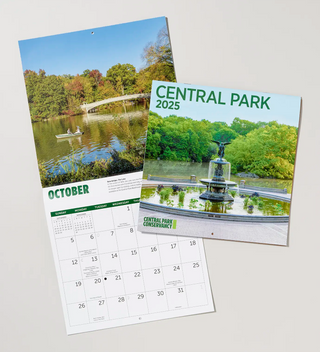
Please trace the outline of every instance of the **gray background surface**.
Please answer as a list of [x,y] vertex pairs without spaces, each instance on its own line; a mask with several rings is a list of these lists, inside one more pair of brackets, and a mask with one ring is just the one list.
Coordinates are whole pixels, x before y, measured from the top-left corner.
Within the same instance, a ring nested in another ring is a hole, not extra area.
[[[319,211],[318,161],[320,121],[319,114],[320,2],[308,0],[231,1],[201,0],[116,1],[96,0],[87,1],[71,0],[46,1],[42,0],[0,0],[1,58],[0,64],[1,142],[1,176],[0,323],[0,352],[15,352],[162,351],[274,352],[283,351],[311,352],[320,350],[319,331],[320,296],[319,263],[320,234],[318,229]],[[42,203],[42,196],[17,40],[51,35],[165,15],[168,19],[177,76],[179,82],[297,95],[303,96],[303,106],[295,176],[290,228],[289,247],[284,247],[212,240],[204,241],[217,313],[168,320],[71,336],[66,335],[56,276]]]

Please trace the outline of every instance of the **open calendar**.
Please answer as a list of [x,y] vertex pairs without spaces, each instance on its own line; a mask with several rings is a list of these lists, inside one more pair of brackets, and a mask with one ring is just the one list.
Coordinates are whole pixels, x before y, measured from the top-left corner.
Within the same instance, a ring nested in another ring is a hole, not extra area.
[[[175,81],[175,75],[166,17],[157,18],[21,41],[19,43],[30,115],[32,126],[48,227],[59,285],[67,333],[72,334],[199,313],[214,311],[203,245],[201,239],[143,234],[137,231],[148,113],[148,102],[152,80],[159,76]],[[169,65],[156,65],[147,58],[153,54],[154,48],[161,48]],[[85,42],[87,55],[79,57],[76,53]],[[103,60],[97,59],[95,53],[98,49]],[[128,39],[134,49],[128,51]],[[132,63],[144,68],[139,71]],[[55,50],[65,47],[69,50]]]
[[[143,234],[137,230],[141,172],[73,184],[74,189],[88,192],[72,197],[61,199],[62,186],[43,189],[50,235],[53,249],[66,325],[68,334],[76,333],[187,315],[214,311],[202,239],[194,239],[189,237]],[[61,197],[49,199],[53,193]]]

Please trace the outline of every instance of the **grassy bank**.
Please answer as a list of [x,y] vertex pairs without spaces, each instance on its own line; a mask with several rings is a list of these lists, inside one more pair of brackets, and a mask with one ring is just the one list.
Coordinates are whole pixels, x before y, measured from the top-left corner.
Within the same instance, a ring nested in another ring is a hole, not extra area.
[[[143,144],[137,142],[127,145],[126,150],[119,152],[112,150],[110,159],[100,159],[86,164],[82,162],[82,157],[76,157],[74,153],[68,159],[68,165],[63,165],[58,162],[52,172],[47,171],[43,163],[39,163],[39,169],[42,186],[44,188],[63,184],[95,179],[111,176],[120,175],[126,173],[138,171],[142,171],[143,166],[144,148]],[[55,172],[56,169],[62,167],[63,171]]]

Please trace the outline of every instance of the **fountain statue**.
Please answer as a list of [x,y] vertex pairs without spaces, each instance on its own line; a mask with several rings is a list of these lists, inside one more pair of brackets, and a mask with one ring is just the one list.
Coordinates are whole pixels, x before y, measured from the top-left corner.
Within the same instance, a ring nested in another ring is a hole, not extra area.
[[207,186],[207,190],[199,196],[201,199],[205,199],[214,202],[229,202],[234,200],[232,196],[228,193],[229,187],[234,187],[238,185],[234,182],[230,181],[230,163],[223,159],[225,152],[225,146],[232,142],[221,142],[213,140],[213,142],[217,144],[219,148],[218,154],[218,158],[210,162],[209,167],[208,179],[200,179],[201,183]]

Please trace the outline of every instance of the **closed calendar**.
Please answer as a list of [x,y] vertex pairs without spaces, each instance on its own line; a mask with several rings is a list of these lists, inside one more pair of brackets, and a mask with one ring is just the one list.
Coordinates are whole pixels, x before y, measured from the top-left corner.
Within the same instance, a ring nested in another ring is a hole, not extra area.
[[[167,81],[176,81],[166,19],[162,17],[153,19],[29,40],[19,42],[30,114],[47,221],[60,292],[67,333],[72,334],[120,326],[214,311],[202,239],[140,233],[137,229],[148,116],[152,80],[161,78]],[[79,47],[86,47],[85,52],[79,53]]]

